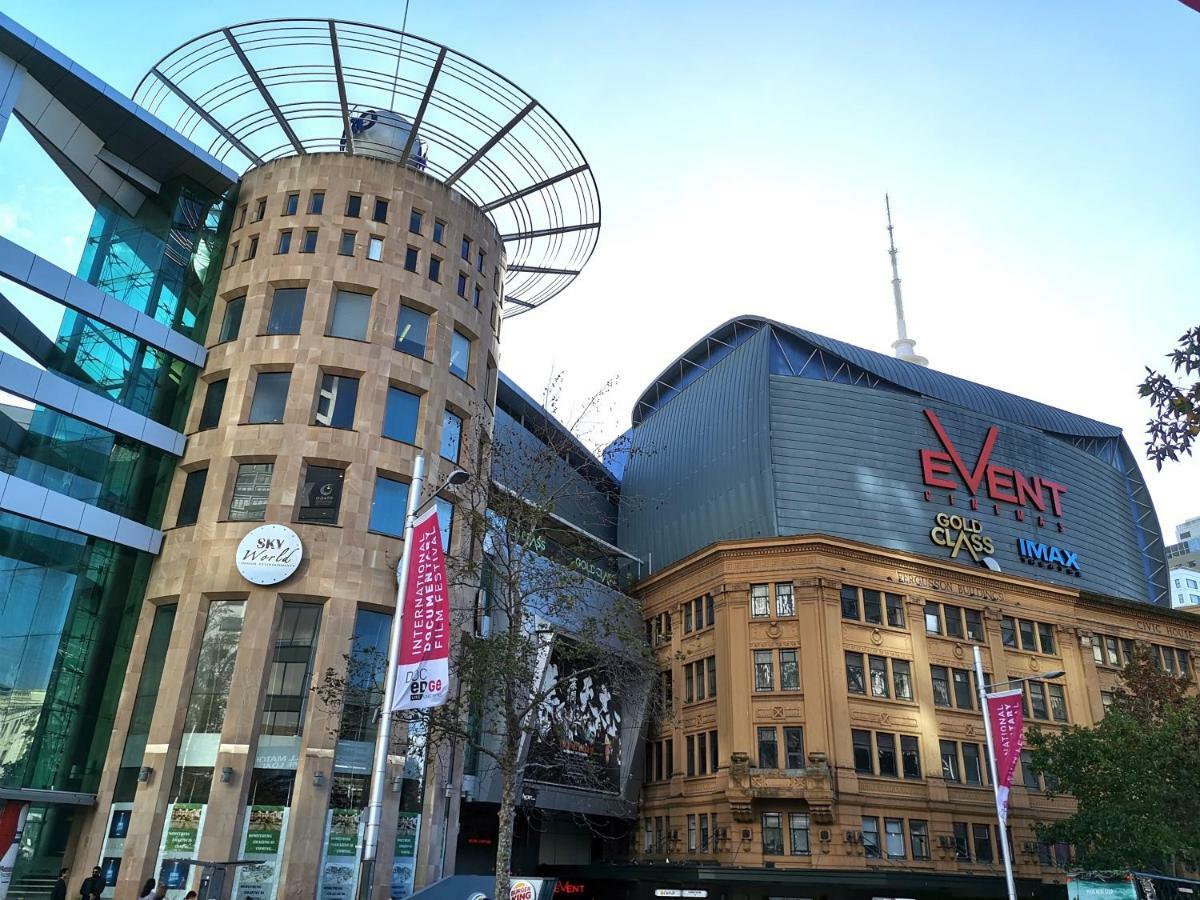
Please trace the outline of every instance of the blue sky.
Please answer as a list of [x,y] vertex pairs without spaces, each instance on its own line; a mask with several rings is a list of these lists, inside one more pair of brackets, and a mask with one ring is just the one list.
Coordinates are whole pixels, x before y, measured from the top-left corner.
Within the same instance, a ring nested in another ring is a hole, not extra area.
[[[545,308],[505,323],[501,366],[536,396],[553,371],[564,371],[563,419],[611,377],[621,379],[585,425],[595,443],[622,431],[636,396],[670,360],[719,323],[741,313],[761,314],[883,351],[894,338],[882,194],[892,193],[910,331],[934,367],[1120,425],[1139,455],[1147,411],[1134,391],[1145,363],[1158,364],[1182,331],[1200,322],[1200,203],[1200,16],[1175,0],[954,2],[630,3],[412,1],[409,30],[454,47],[499,70],[538,98],[572,133],[595,169],[605,212],[599,248],[580,280]],[[128,94],[158,57],[200,32],[250,18],[330,14],[399,28],[402,4],[304,2],[171,4],[158,2],[56,3],[6,0],[5,12]],[[23,135],[10,134],[0,146],[0,229],[73,269],[91,213]],[[1189,460],[1158,473],[1145,466],[1164,529],[1200,512],[1200,462]]]

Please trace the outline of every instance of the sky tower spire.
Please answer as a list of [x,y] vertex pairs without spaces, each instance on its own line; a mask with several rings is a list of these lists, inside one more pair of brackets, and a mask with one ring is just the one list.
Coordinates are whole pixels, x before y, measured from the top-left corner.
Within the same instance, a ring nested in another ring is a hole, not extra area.
[[901,289],[901,280],[898,273],[897,252],[894,242],[889,195],[885,194],[885,205],[887,213],[887,228],[889,235],[889,253],[893,275],[892,284],[896,314],[898,338],[892,345],[896,358],[921,366],[928,366],[928,359],[915,353],[915,339],[908,338],[904,313]]

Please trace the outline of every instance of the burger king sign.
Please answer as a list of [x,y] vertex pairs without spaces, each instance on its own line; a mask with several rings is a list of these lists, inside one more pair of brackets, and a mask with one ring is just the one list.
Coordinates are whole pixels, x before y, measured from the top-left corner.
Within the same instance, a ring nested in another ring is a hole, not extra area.
[[529,880],[513,880],[510,886],[510,900],[536,900],[537,892],[534,885]]

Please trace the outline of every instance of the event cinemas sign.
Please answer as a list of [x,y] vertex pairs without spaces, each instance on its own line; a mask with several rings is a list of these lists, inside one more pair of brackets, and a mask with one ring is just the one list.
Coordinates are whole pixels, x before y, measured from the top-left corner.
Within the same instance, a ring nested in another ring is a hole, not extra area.
[[[1012,508],[1016,521],[1026,521],[1026,510],[1035,515],[1038,526],[1045,526],[1045,513],[1058,517],[1063,516],[1063,496],[1069,491],[1066,486],[1039,474],[1030,474],[991,462],[991,457],[999,435],[999,428],[994,425],[989,427],[977,458],[969,464],[949,437],[935,412],[926,408],[924,412],[941,444],[941,449],[926,448],[919,451],[923,481],[927,487],[947,490],[950,504],[955,505],[955,492],[969,495],[968,505],[971,510],[980,510],[980,494],[991,500],[994,514],[999,515],[1003,505]],[[926,500],[932,500],[932,492],[926,490]],[[1063,526],[1059,522],[1058,531],[1064,531]]]
[[[989,499],[992,513],[997,516],[1011,508],[1015,520],[1045,527],[1047,514],[1061,520],[1067,487],[1041,474],[1033,474],[992,462],[992,455],[1001,431],[995,424],[988,428],[977,458],[966,459],[950,438],[935,412],[927,407],[924,412],[940,444],[940,449],[922,448],[919,453],[925,501],[934,501],[934,488],[946,491],[945,498],[949,506],[963,506],[977,512]],[[996,565],[989,560],[994,548],[993,540],[983,535],[981,521],[963,516],[940,513],[930,534],[931,542],[949,549],[952,559],[965,549],[975,561]],[[1020,537],[1016,542],[1017,555],[1025,563],[1077,576],[1081,571],[1076,552],[1048,543]],[[1060,520],[1054,524],[1058,532],[1065,532],[1064,524]]]

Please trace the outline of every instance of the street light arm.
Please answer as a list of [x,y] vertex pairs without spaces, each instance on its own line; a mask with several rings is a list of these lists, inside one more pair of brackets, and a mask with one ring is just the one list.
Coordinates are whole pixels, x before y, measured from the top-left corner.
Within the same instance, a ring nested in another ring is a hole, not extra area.
[[1062,670],[1056,670],[1042,674],[1017,678],[1001,682],[996,682],[991,685],[993,690],[1000,686],[1021,684],[1030,681],[1041,681],[1058,679],[1065,676],[1066,672]]

